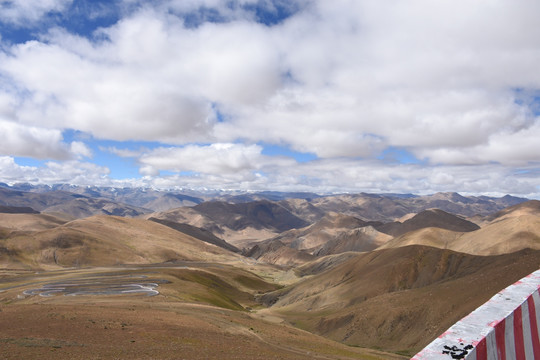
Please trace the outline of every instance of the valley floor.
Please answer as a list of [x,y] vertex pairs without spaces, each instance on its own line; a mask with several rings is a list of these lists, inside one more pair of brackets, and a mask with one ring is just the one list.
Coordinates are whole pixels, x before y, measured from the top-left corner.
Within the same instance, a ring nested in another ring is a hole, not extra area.
[[[1,357],[5,359],[39,358],[46,359],[295,359],[406,359],[397,355],[343,345],[264,317],[250,311],[248,305],[254,306],[247,297],[213,298],[195,285],[205,284],[216,289],[221,285],[211,273],[195,268],[166,266],[158,267],[126,268],[127,267],[56,271],[43,273],[3,271],[0,275],[0,341]],[[89,278],[97,284],[114,282],[116,287],[136,281],[160,282],[156,288],[160,293],[154,297],[141,293],[126,293],[122,295],[107,295],[103,294],[72,296],[60,293],[47,295],[25,290],[47,288],[47,284],[63,285],[87,283]],[[210,276],[191,279],[191,288],[185,281],[190,273],[200,275],[204,273]],[[226,268],[224,272],[239,279],[236,270]],[[189,294],[193,297],[191,301],[180,298]],[[221,300],[223,306],[214,306],[210,304]],[[220,294],[226,294],[226,289],[219,289]]]

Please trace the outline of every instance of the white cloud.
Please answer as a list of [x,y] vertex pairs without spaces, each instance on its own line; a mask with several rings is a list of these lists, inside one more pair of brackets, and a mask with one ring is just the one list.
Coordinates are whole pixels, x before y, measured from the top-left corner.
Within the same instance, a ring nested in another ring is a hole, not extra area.
[[85,143],[78,141],[73,141],[70,145],[70,151],[80,159],[80,158],[85,157],[92,157],[93,154],[91,150]]
[[22,125],[13,122],[0,119],[0,132],[2,135],[2,141],[0,141],[0,155],[8,155],[21,156],[42,159],[51,158],[61,160],[65,160],[71,157],[68,147],[63,141],[61,130],[51,129]]
[[[37,156],[38,152],[57,159],[69,153],[88,157],[92,154],[85,144],[62,144],[61,129],[75,129],[102,139],[159,141],[164,147],[136,152],[112,151],[121,156],[139,157],[141,174],[155,177],[160,170],[197,172],[201,176],[188,178],[193,182],[250,186],[311,186],[323,189],[349,188],[390,190],[405,189],[480,189],[487,185],[502,190],[513,186],[521,193],[532,192],[531,183],[538,165],[540,125],[537,100],[523,101],[523,94],[540,90],[540,27],[536,26],[540,3],[534,0],[489,2],[460,0],[387,2],[374,0],[298,1],[290,4],[302,9],[278,25],[270,27],[256,22],[253,11],[216,0],[144,2],[127,0],[123,4],[131,10],[118,23],[100,30],[95,42],[57,28],[41,35],[40,40],[11,46],[4,43],[0,59],[0,103],[1,125],[13,140],[0,148],[5,155]],[[322,161],[290,168],[290,162],[261,155],[262,148],[254,144],[263,142],[284,145],[296,151],[315,153]],[[394,167],[374,160],[386,147],[403,148],[429,164]],[[38,11],[58,11],[69,2],[49,1]],[[206,22],[202,8],[213,9],[223,22]],[[200,15],[198,26],[187,28],[182,14]],[[530,169],[529,177],[516,178],[513,167]],[[494,173],[493,178],[474,172],[470,164]],[[237,4],[253,4],[256,0],[244,0]],[[22,144],[38,144],[39,151]]]
[[183,147],[176,147],[160,148],[154,149],[144,154],[139,158],[139,162],[143,165],[141,169],[142,173],[147,175],[156,174],[156,170],[165,170],[179,172],[194,172],[207,174],[224,175],[230,176],[240,173],[251,174],[252,171],[266,167],[272,164],[283,166],[292,165],[295,163],[292,159],[269,157],[261,154],[262,147],[255,145],[247,145],[227,143],[215,143],[215,144],[200,146],[196,145],[190,145]]
[[364,191],[374,193],[404,193],[427,194],[438,192],[458,191],[463,194],[499,196],[510,194],[532,198],[540,198],[540,187],[538,187],[538,173],[532,168],[523,168],[518,171],[514,169],[495,164],[472,166],[447,166],[425,167],[418,165],[385,165],[372,161],[355,161],[347,159],[338,160],[320,160],[288,167],[278,166],[272,169],[268,167],[255,171],[241,171],[234,173],[200,173],[188,175],[175,175],[145,178],[145,184],[161,188],[172,188],[176,187],[200,189],[258,190],[297,191],[314,191],[322,193],[336,193]]
[[0,0],[0,21],[12,23],[22,27],[27,26],[29,22],[34,22],[40,20],[45,15],[50,12],[60,12],[67,8],[74,0],[14,0]]
[[141,155],[145,152],[145,149],[133,150],[129,149],[125,149],[114,147],[100,147],[100,151],[105,151],[116,155],[122,157],[129,157],[133,158],[137,157]]
[[8,183],[27,182],[44,184],[67,183],[81,185],[108,185],[112,183],[112,180],[108,178],[109,169],[105,167],[101,167],[91,163],[75,161],[53,162],[48,162],[43,166],[22,166],[16,163],[13,157],[7,156],[0,156],[0,181]]

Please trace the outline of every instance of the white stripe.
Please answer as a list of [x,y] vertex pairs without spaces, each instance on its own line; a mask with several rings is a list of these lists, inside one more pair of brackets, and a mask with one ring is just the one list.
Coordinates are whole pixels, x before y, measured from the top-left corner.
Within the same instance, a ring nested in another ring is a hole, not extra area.
[[[537,323],[537,327],[540,327],[540,296],[538,290],[536,290],[532,295],[534,302],[535,306],[535,310]],[[540,328],[538,332],[539,336],[539,342],[540,340]]]
[[497,346],[495,333],[495,329],[494,327],[486,337],[486,345],[487,359],[490,360],[498,360],[497,351]]
[[513,327],[514,317],[513,313],[506,318],[505,323],[505,337],[506,359],[509,360],[516,360],[515,347],[514,331]]
[[476,347],[464,358],[467,360],[475,360],[477,359],[476,354]]
[[534,357],[532,342],[529,311],[528,302],[526,301],[521,305],[522,311],[522,321],[523,335],[524,341],[525,355],[527,360],[535,360]]

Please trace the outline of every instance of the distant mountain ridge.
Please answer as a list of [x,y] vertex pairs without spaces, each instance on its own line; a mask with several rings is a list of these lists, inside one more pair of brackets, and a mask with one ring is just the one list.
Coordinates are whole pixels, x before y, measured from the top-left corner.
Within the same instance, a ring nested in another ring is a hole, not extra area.
[[0,189],[44,194],[58,191],[81,195],[93,198],[102,198],[115,202],[156,211],[164,211],[182,206],[192,206],[209,201],[218,201],[237,204],[263,200],[274,202],[280,202],[282,206],[301,218],[310,222],[306,217],[310,216],[320,218],[326,213],[334,211],[362,218],[363,220],[392,221],[410,213],[415,213],[432,208],[437,208],[450,213],[468,217],[476,215],[486,216],[510,206],[516,205],[529,199],[506,195],[500,198],[484,196],[464,196],[455,192],[447,192],[428,195],[400,194],[371,194],[367,193],[347,194],[318,194],[305,192],[251,191],[199,191],[187,189],[158,190],[149,188],[126,187],[122,188],[90,186],[80,186],[65,184],[45,185],[19,184],[9,185],[0,183]]
[[97,198],[68,192],[61,190],[55,190],[43,193],[23,191],[0,187],[0,205],[6,207],[30,208],[38,212],[63,213],[75,218],[81,218],[100,214],[133,217],[152,212],[150,210],[101,198]]
[[39,212],[29,207],[5,206],[1,205],[0,205],[0,213],[15,214],[38,214]]

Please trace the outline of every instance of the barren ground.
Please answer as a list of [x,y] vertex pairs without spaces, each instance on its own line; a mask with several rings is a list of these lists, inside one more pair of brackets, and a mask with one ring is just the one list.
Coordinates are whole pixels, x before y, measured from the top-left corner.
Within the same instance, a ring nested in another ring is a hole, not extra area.
[[[67,270],[44,273],[3,271],[0,275],[0,357],[7,359],[37,358],[46,359],[301,359],[400,359],[401,357],[365,349],[346,346],[289,326],[276,319],[265,320],[263,316],[250,311],[250,306],[257,306],[249,295],[255,289],[265,290],[270,285],[231,267],[222,267],[220,275],[213,266],[196,268],[168,266],[160,267]],[[60,293],[41,296],[25,290],[38,289],[48,284],[86,284],[89,279],[105,287],[113,285],[117,287],[130,283],[160,281],[157,287],[160,295],[150,296],[139,293],[126,293],[122,295],[67,295]],[[235,291],[228,292],[227,284],[238,286]]]

